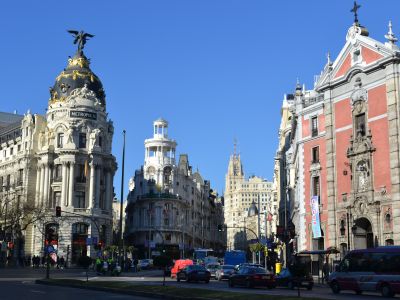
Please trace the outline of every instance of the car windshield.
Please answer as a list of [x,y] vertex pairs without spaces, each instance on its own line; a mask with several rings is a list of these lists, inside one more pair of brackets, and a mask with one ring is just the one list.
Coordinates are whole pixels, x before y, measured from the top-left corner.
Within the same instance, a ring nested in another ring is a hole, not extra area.
[[233,270],[235,267],[232,265],[224,265],[223,264],[222,269],[227,270]]
[[257,273],[266,274],[266,270],[263,268],[256,267],[258,268],[253,267],[248,269],[248,273],[253,274]]
[[198,265],[190,265],[192,266],[188,266],[187,269],[190,270],[205,271],[206,271],[205,267]]

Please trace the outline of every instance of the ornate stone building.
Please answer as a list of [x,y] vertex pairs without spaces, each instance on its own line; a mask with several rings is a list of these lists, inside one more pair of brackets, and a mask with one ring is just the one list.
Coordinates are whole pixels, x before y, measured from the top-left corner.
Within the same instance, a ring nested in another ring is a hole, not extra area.
[[[269,238],[276,234],[276,228],[278,216],[278,205],[276,191],[273,183],[259,177],[255,176],[246,179],[244,173],[240,155],[235,152],[230,158],[225,181],[225,192],[224,196],[225,208],[224,213],[225,223],[227,227],[227,245],[228,249],[247,249],[247,241],[256,239],[255,233],[260,238]],[[250,230],[246,231],[246,228],[253,230],[254,234]],[[260,215],[258,220],[258,211]],[[253,215],[257,215],[256,219]]]
[[[312,90],[298,89],[294,101],[293,117],[296,122],[291,146],[285,154],[291,157],[291,164],[296,175],[287,184],[287,188],[295,188],[294,206],[290,206],[290,213],[293,217],[299,211],[299,219],[296,225],[297,250],[315,249],[325,249],[332,246],[337,247],[343,255],[348,249],[373,247],[379,245],[391,245],[400,243],[400,214],[399,193],[400,175],[399,158],[399,123],[400,50],[396,44],[397,39],[393,34],[390,22],[385,44],[370,37],[368,30],[356,20],[347,32],[346,43],[337,57],[333,62],[329,57]],[[318,209],[313,210],[310,204],[312,200],[318,199]]]
[[126,229],[125,236],[128,241],[140,249],[140,257],[146,257],[156,255],[163,247],[174,258],[187,257],[194,248],[212,248],[217,251],[225,248],[223,233],[218,232],[218,224],[223,224],[223,204],[210,187],[210,182],[203,179],[199,172],[193,172],[186,154],[181,154],[176,163],[176,141],[168,137],[168,122],[162,119],[154,121],[153,132],[153,137],[145,140],[145,157],[144,164],[141,169],[136,171],[130,182],[130,192],[128,197]]
[[[15,224],[5,221],[6,239],[16,239],[16,229],[20,231],[22,243],[17,255],[43,255],[44,247],[47,242],[46,235],[51,231],[56,240],[51,243],[58,249],[58,255],[74,263],[80,255],[95,254],[94,247],[87,243],[90,239],[105,244],[111,242],[112,222],[113,179],[117,166],[114,157],[111,153],[113,130],[113,122],[107,117],[105,95],[100,79],[89,68],[90,61],[83,53],[81,44],[74,57],[69,58],[67,67],[57,76],[55,84],[50,90],[50,97],[45,116],[27,113],[18,120],[0,130],[1,153],[0,158],[0,168],[1,204],[19,208],[24,214]],[[55,206],[61,206],[62,217],[55,217]],[[32,208],[29,212],[23,208]]]

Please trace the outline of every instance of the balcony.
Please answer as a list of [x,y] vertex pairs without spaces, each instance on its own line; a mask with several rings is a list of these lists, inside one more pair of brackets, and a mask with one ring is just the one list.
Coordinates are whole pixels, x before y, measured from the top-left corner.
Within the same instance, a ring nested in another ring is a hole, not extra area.
[[314,137],[318,136],[318,129],[312,129],[311,136]]

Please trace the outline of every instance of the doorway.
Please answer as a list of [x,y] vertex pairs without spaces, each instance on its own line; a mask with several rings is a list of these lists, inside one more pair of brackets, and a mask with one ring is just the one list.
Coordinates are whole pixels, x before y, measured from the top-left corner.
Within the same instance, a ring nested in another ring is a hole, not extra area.
[[358,249],[373,248],[374,246],[374,235],[372,230],[372,226],[369,220],[365,218],[360,218],[355,221],[355,222],[352,228],[354,243],[354,249]]

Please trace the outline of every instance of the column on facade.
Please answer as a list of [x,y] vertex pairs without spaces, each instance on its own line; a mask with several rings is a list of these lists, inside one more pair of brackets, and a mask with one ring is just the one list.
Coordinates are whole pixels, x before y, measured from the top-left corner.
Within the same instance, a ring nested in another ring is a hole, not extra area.
[[106,188],[105,193],[105,197],[106,209],[111,212],[112,210],[112,203],[111,186],[112,182],[111,181],[111,172],[110,170],[106,170],[105,177],[106,180],[105,185]]
[[40,167],[41,170],[40,175],[40,190],[39,194],[40,204],[43,205],[44,197],[44,192],[45,174],[45,167],[43,163]]
[[96,183],[95,190],[95,208],[99,208],[100,206],[100,185],[101,167],[99,166],[98,165],[95,171],[96,171],[95,185]]
[[89,209],[93,208],[94,194],[94,189],[95,181],[94,183],[95,177],[95,165],[92,161],[92,163],[90,163],[90,174],[89,191],[89,203],[88,207]]
[[45,167],[45,172],[44,193],[44,197],[45,205],[48,205],[49,203],[49,175],[50,169],[48,164],[46,164]]
[[67,164],[64,162],[62,162],[62,178],[61,195],[61,203],[63,203],[63,205],[67,206],[67,194],[66,196],[67,190]]
[[66,198],[66,202],[65,206],[73,205],[74,193],[74,188],[75,180],[74,182],[75,172],[75,164],[74,162],[70,162],[69,169],[69,180],[68,201]]
[[36,203],[39,204],[40,202],[40,190],[41,184],[40,186],[41,182],[40,180],[41,178],[41,167],[39,164],[37,167],[36,188],[36,190],[35,188],[36,194]]

